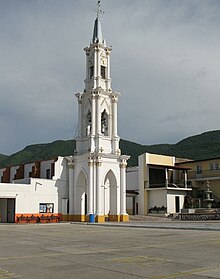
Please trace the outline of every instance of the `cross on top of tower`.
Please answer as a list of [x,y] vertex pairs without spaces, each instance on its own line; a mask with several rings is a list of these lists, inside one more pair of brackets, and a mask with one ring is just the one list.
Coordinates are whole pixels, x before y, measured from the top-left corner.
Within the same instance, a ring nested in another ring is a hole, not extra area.
[[104,11],[100,9],[101,5],[101,1],[99,0],[97,3],[97,7],[96,11],[97,15],[97,17],[98,19],[100,14],[104,14]]

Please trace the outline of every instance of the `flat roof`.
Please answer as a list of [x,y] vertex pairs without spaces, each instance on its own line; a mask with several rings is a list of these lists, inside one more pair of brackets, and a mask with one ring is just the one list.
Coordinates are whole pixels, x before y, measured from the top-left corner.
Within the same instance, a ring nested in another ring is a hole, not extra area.
[[147,164],[151,167],[154,167],[165,168],[179,170],[189,170],[192,168],[188,167],[174,166],[163,165],[151,164]]

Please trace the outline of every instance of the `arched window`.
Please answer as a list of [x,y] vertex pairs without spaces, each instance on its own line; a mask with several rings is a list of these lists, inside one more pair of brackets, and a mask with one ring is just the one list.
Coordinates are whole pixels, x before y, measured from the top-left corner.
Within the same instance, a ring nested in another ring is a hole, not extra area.
[[107,136],[108,134],[108,113],[107,115],[106,110],[104,110],[101,115],[101,131],[103,135]]
[[91,132],[91,119],[92,121],[91,117],[91,113],[89,110],[87,114],[87,120],[86,118],[87,123],[86,128],[87,126],[86,130],[87,128],[86,132],[86,135],[89,136]]

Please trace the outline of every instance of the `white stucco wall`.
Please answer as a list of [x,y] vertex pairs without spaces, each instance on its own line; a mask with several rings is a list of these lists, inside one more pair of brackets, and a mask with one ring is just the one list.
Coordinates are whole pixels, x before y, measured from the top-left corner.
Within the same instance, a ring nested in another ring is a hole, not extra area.
[[1,184],[1,180],[3,176],[3,174],[5,170],[5,168],[1,169],[0,170],[0,182]]
[[40,176],[41,178],[45,178],[46,180],[47,176],[47,169],[51,170],[50,171],[50,175],[51,177],[52,169],[52,162],[53,164],[54,160],[49,160],[47,161],[42,161],[40,164]]
[[126,190],[131,190],[138,191],[139,189],[138,180],[139,174],[138,170],[139,171],[138,167],[130,167],[126,169],[126,177],[127,185]]
[[161,206],[167,207],[167,190],[165,189],[152,189],[147,191],[148,195],[148,209],[152,208],[156,206],[157,207],[163,207]]
[[31,164],[25,164],[24,169],[24,178],[28,178],[29,177],[29,173],[32,172],[32,167],[36,164],[32,163],[29,163]]
[[179,207],[181,212],[181,208],[182,209],[184,204],[184,200],[185,194],[181,194],[177,193],[175,194],[168,194],[167,197],[167,213],[178,213],[180,212],[176,212],[176,205],[175,198],[176,196],[179,197]]
[[0,183],[0,198],[16,198],[15,207],[15,214],[35,214],[39,213],[39,203],[54,203],[54,213],[58,213],[58,193],[57,188],[56,181],[41,179],[30,179],[30,184],[20,184]]
[[20,167],[18,166],[13,166],[12,168],[11,166],[10,173],[10,183],[12,183],[14,179],[15,173],[16,175],[17,169]]

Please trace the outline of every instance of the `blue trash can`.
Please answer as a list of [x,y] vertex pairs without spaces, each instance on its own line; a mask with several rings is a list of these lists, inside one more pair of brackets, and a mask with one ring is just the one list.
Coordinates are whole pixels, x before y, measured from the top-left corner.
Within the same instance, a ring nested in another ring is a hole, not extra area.
[[95,215],[93,214],[89,214],[89,222],[93,222],[91,223],[95,222]]

